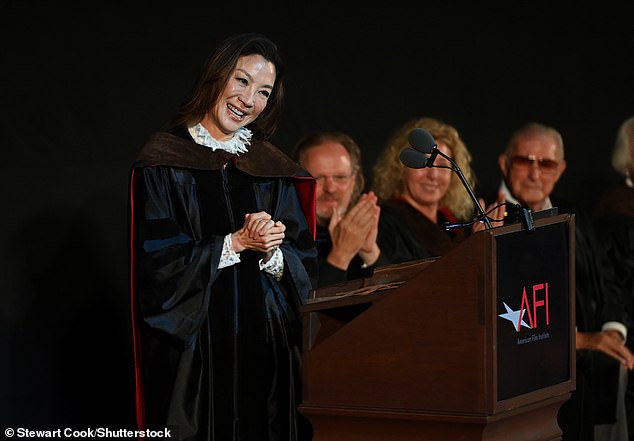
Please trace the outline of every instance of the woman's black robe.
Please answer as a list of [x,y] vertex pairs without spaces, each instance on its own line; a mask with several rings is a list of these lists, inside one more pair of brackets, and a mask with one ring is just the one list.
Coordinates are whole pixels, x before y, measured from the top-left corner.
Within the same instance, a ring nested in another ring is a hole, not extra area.
[[[158,133],[146,144],[132,168],[130,178],[130,222],[131,282],[137,387],[137,419],[140,428],[171,428],[180,439],[239,440],[302,440],[304,427],[296,409],[300,401],[301,318],[298,307],[307,297],[316,273],[316,252],[314,246],[314,180],[270,143],[252,143],[248,152],[238,156],[197,145],[190,139],[167,133]],[[262,253],[243,251],[237,264],[218,270],[224,237],[243,226],[245,213],[265,211],[286,225],[285,238],[281,247],[284,257],[284,274],[280,282],[258,267]]]

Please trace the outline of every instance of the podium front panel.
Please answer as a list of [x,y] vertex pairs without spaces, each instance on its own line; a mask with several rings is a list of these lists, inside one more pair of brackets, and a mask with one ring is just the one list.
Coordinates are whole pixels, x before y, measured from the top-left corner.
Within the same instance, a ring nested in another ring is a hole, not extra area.
[[533,231],[524,231],[514,234],[504,234],[495,236],[497,279],[497,365],[498,369],[497,380],[498,401],[504,400],[563,383],[570,380],[571,368],[570,348],[571,342],[570,328],[571,316],[569,270],[570,264],[568,223],[560,222],[541,226]]

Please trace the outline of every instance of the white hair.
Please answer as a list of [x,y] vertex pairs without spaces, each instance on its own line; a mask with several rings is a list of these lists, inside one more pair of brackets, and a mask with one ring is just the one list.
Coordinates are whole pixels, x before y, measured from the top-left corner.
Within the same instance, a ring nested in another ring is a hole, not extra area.
[[634,115],[622,123],[618,132],[612,155],[612,168],[618,173],[624,176],[629,176],[631,171],[634,171]]

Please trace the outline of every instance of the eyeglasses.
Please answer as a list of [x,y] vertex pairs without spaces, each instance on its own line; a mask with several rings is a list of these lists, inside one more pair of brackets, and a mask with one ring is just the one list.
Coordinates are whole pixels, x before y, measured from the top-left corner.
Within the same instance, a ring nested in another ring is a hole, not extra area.
[[353,177],[354,173],[349,175],[319,176],[314,176],[315,180],[316,180],[318,185],[324,185],[330,178],[335,185],[342,186],[348,184],[351,178]]
[[517,155],[509,158],[509,161],[512,166],[519,170],[527,170],[531,168],[535,162],[538,166],[542,174],[552,174],[558,169],[560,162],[555,160],[542,158],[538,158],[534,155],[522,156]]

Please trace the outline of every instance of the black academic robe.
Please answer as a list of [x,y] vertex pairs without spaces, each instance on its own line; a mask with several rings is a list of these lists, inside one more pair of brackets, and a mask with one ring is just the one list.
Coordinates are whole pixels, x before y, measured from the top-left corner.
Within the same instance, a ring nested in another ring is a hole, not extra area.
[[[197,145],[189,137],[159,132],[146,144],[132,168],[130,179],[130,208],[131,282],[137,387],[137,420],[141,428],[172,428],[180,439],[228,441],[242,440],[281,441],[308,439],[309,428],[297,411],[300,399],[301,318],[298,307],[306,298],[316,278],[316,251],[314,245],[314,181],[289,158],[269,143],[252,143],[248,152],[238,156]],[[245,213],[265,211],[286,225],[285,238],[281,248],[284,258],[284,274],[280,282],[259,268],[260,252],[243,251],[237,264],[218,270],[224,237],[242,227]],[[305,199],[298,197],[298,192],[309,196]]]
[[629,187],[624,182],[606,190],[599,199],[594,211],[594,222],[596,231],[600,241],[606,249],[606,254],[611,265],[614,269],[614,279],[621,293],[627,314],[630,340],[629,345],[634,349],[634,324],[631,320],[634,316],[634,189]]
[[438,210],[438,224],[432,221],[402,199],[394,198],[384,202],[381,206],[377,243],[389,261],[393,263],[401,263],[409,261],[441,256],[445,254],[466,238],[466,233],[462,227],[446,231],[443,226],[445,221],[453,223],[457,220],[447,209]]

